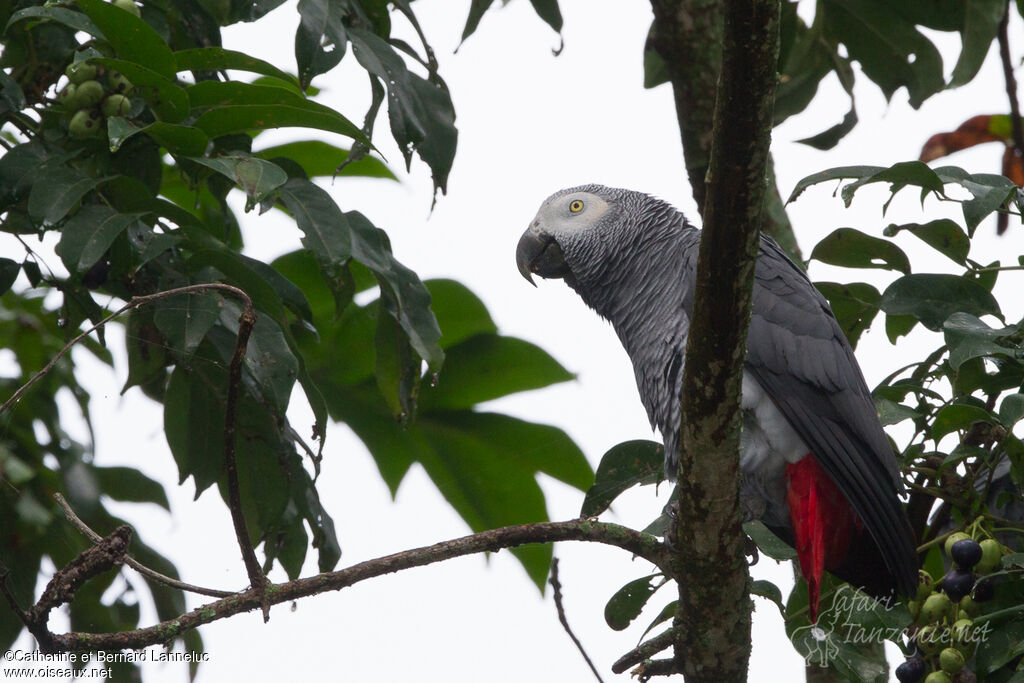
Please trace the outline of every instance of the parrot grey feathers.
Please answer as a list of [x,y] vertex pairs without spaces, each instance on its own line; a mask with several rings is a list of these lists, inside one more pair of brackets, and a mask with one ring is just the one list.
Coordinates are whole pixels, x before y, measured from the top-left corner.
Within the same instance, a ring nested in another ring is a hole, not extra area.
[[[762,235],[757,266],[743,388],[743,433],[741,438],[742,500],[745,511],[785,535],[790,520],[786,497],[786,466],[810,454],[836,484],[870,535],[890,575],[889,585],[911,593],[917,583],[917,563],[912,536],[898,497],[901,487],[896,459],[878,419],[870,394],[852,351],[825,299],[773,241]],[[653,426],[657,426],[664,440],[667,472],[673,479],[678,461],[681,379],[693,300],[700,232],[669,204],[641,193],[592,184],[559,191],[545,201],[519,242],[516,257],[520,272],[532,282],[531,275],[565,280],[591,308],[611,323],[632,361],[640,396]]]

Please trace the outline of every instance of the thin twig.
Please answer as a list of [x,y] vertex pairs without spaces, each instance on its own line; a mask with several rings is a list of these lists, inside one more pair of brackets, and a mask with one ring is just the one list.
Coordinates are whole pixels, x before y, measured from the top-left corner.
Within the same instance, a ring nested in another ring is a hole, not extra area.
[[207,604],[149,627],[122,632],[101,634],[86,633],[48,634],[52,642],[39,644],[46,651],[115,650],[138,649],[168,642],[202,625],[261,607],[264,600],[274,604],[291,602],[301,598],[346,588],[363,581],[387,574],[481,552],[493,552],[530,543],[547,543],[570,540],[596,542],[618,547],[653,563],[663,571],[669,567],[668,552],[658,538],[618,525],[580,519],[561,522],[546,522],[507,527],[483,532],[362,562],[345,569],[278,584],[269,583],[267,591],[251,589]]
[[[255,552],[249,539],[245,520],[241,505],[237,469],[234,455],[234,432],[241,373],[249,337],[256,319],[255,311],[250,298],[242,289],[222,283],[207,283],[186,286],[136,297],[88,329],[73,338],[37,373],[0,406],[0,415],[17,401],[37,382],[48,373],[74,345],[93,332],[123,313],[149,303],[174,296],[194,294],[214,290],[228,292],[243,300],[243,311],[240,317],[235,351],[230,364],[225,413],[224,440],[224,454],[229,492],[229,505],[240,550],[253,588],[263,593],[266,586],[266,579],[255,557]],[[264,601],[264,620],[269,619],[269,603]]]
[[189,294],[212,290],[226,291],[241,297],[244,301],[249,302],[248,295],[243,291],[233,286],[219,283],[191,285],[146,295],[136,297],[88,329],[82,332],[73,338],[38,372],[23,385],[17,389],[11,397],[0,406],[0,413],[2,413],[15,403],[37,382],[50,372],[60,359],[77,343],[90,334],[125,312],[167,297],[183,294]]
[[[1007,1],[1006,9],[1000,23],[998,33],[999,50],[1004,74],[1005,86],[1009,101],[1011,129],[1015,151],[1011,154],[1024,172],[1024,124],[1022,126],[1020,106],[1017,98],[1018,88],[1012,65],[1009,46],[1008,27],[1011,2]],[[999,225],[998,233],[1002,234],[1006,228],[1005,218]]]
[[1018,151],[1017,159],[1022,165],[1024,171],[1024,160],[1021,156],[1024,152],[1024,125],[1021,120],[1021,111],[1017,96],[1018,88],[1011,59],[1008,34],[1008,26],[1011,2],[1006,4],[1006,10],[1000,23],[998,34],[1001,60],[1004,73],[1005,85],[1008,97],[1011,115],[1011,127],[1014,144]]
[[7,584],[7,578],[10,571],[4,571],[0,576],[0,594],[3,595],[12,611],[16,614],[25,627],[31,630],[32,626],[25,611],[21,608],[13,594],[11,592]]
[[239,548],[253,589],[257,590],[263,597],[261,601],[264,622],[268,622],[270,605],[266,596],[267,579],[255,555],[255,551],[250,539],[242,507],[235,452],[235,418],[237,411],[238,393],[241,382],[241,372],[246,352],[248,340],[256,320],[256,314],[250,300],[246,298],[244,307],[240,317],[235,350],[230,363],[226,398],[224,432],[224,455],[229,497],[229,507]]
[[[125,564],[134,569],[141,574],[155,581],[176,589],[218,598],[232,596],[235,592],[206,588],[189,584],[160,573],[142,564],[130,556],[125,556]],[[76,514],[65,499],[60,493],[55,493],[54,498],[62,510],[66,518],[77,530],[88,538],[94,544],[101,542],[103,538],[93,530],[82,520]]]
[[549,582],[553,590],[553,598],[560,623],[575,645],[591,670],[599,683],[604,683],[597,669],[578,638],[574,633],[568,623],[562,600],[561,587],[558,574],[558,558],[554,558],[552,562],[551,573]]

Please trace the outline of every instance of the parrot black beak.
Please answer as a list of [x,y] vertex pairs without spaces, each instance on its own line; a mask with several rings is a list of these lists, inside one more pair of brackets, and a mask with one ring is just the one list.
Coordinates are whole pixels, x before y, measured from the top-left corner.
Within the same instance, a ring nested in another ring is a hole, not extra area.
[[533,273],[545,278],[563,278],[571,274],[560,247],[553,237],[544,233],[538,232],[528,228],[521,237],[516,250],[516,260],[519,271],[527,281],[536,286],[532,278]]

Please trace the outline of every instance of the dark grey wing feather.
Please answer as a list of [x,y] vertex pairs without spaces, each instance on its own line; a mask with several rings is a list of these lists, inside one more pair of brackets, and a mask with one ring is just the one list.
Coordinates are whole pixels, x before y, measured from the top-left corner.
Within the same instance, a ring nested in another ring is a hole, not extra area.
[[871,535],[901,591],[912,594],[917,582],[917,561],[912,535],[896,493],[902,490],[896,460],[879,421],[865,381],[850,346],[823,296],[815,289],[803,271],[796,267],[773,241],[763,236],[757,265],[746,365],[845,496]]

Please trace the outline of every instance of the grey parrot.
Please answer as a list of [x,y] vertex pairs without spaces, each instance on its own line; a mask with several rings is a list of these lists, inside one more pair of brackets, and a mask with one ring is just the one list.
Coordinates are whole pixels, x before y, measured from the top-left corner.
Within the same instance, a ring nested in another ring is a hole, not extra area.
[[[771,239],[762,235],[756,269],[752,311],[742,385],[741,502],[746,519],[759,519],[796,548],[802,573],[809,587],[811,617],[816,620],[823,569],[874,595],[914,594],[918,565],[912,533],[899,498],[902,487],[894,453],[884,433],[857,361],[826,300]],[[563,279],[599,315],[611,322],[633,365],[638,389],[652,425],[664,438],[666,474],[674,480],[678,463],[680,399],[685,349],[694,294],[700,232],[673,206],[642,193],[594,184],[559,191],[546,199],[518,244],[516,256],[519,272],[532,283],[532,275]]]

